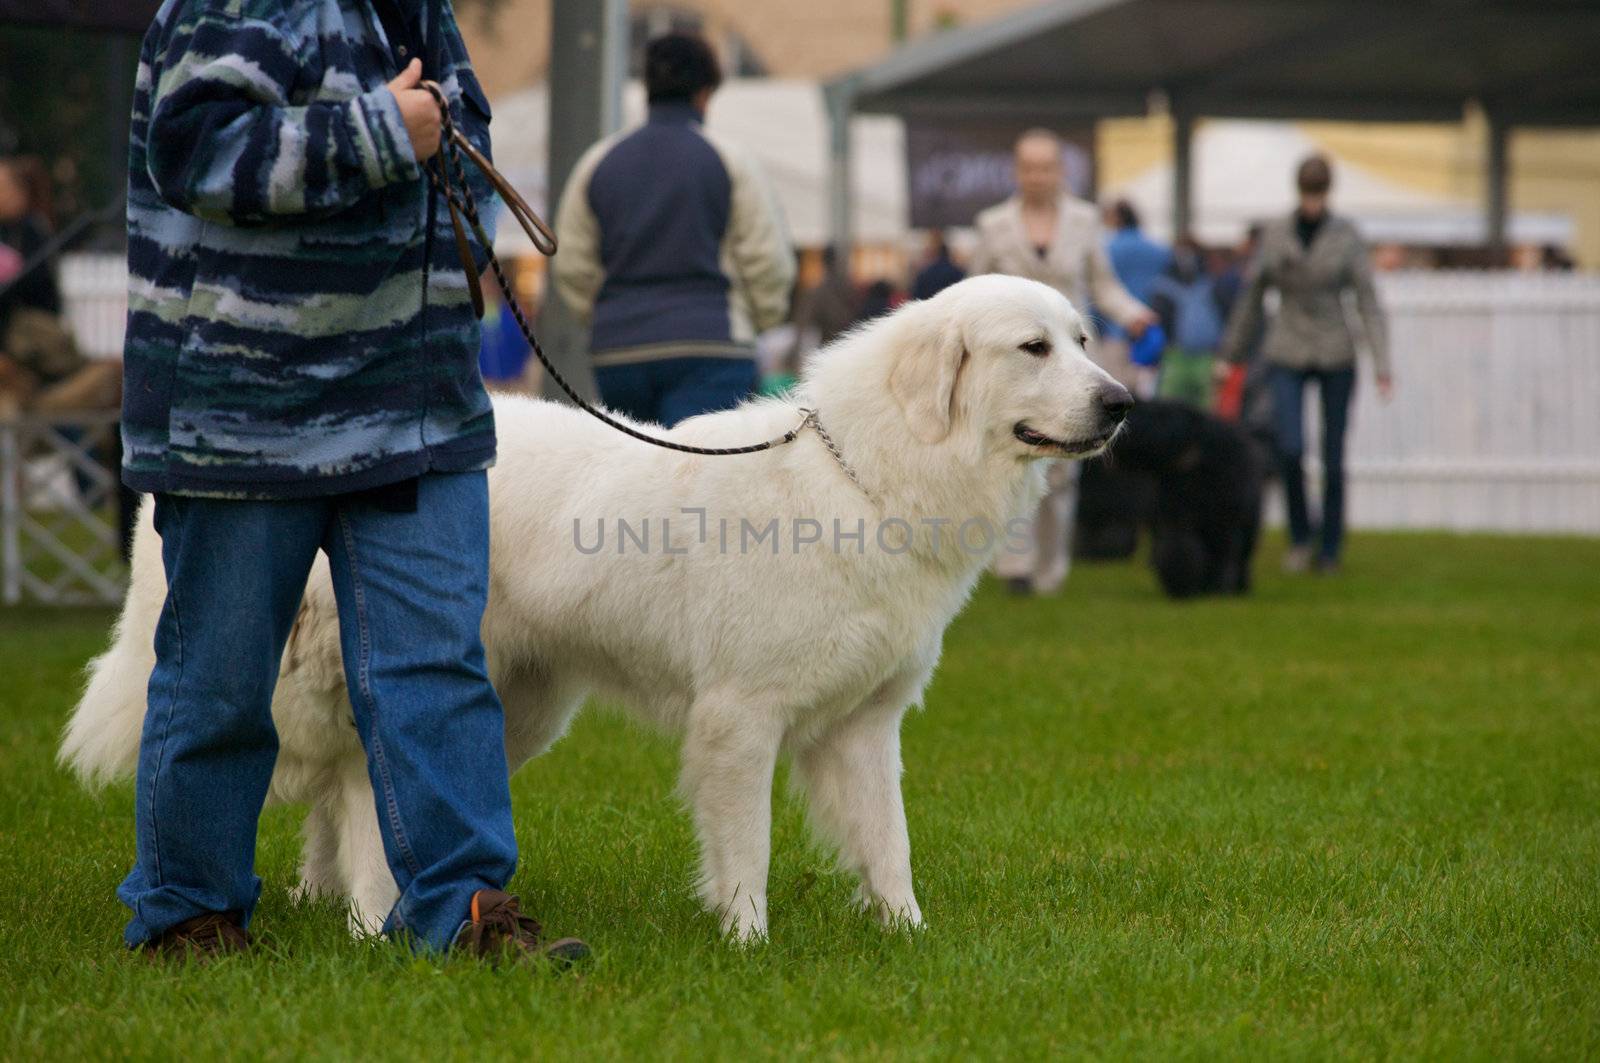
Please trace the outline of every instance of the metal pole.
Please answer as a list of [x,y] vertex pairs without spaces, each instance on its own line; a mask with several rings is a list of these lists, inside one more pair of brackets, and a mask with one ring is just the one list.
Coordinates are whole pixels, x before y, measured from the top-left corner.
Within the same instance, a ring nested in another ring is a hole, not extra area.
[[[626,0],[553,0],[552,18],[549,108],[548,209],[553,216],[562,192],[579,158],[592,144],[619,129],[622,118],[621,92],[627,69],[628,25]],[[540,316],[541,340],[553,363],[585,398],[597,397],[587,350],[587,329],[562,302],[548,283]],[[544,382],[547,397],[562,398],[552,381]]]
[[904,43],[909,37],[909,0],[890,0],[891,16],[891,38],[893,43],[897,45]]
[[3,585],[0,589],[0,600],[9,605],[17,604],[20,600],[20,573],[21,563],[19,537],[21,500],[18,489],[19,481],[23,474],[20,449],[17,444],[17,430],[15,422],[9,419],[0,420],[0,554],[3,558]]
[[1174,242],[1189,234],[1193,224],[1193,186],[1192,151],[1194,128],[1194,117],[1184,110],[1174,109],[1171,113],[1173,142],[1172,229],[1171,237]]
[[1487,113],[1486,192],[1486,236],[1488,246],[1496,266],[1505,266],[1508,241],[1510,124],[1491,110]]
[[851,126],[856,92],[854,82],[842,81],[828,85],[825,91],[830,127],[830,236],[838,267],[848,275],[850,268],[850,256],[853,243],[853,202]]

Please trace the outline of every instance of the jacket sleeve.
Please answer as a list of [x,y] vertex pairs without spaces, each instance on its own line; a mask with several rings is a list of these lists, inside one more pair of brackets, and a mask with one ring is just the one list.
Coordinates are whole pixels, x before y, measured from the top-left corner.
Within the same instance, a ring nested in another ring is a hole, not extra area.
[[1247,278],[1233,305],[1229,321],[1218,352],[1223,361],[1240,363],[1247,354],[1247,345],[1257,333],[1262,319],[1264,295],[1269,283],[1263,257],[1259,251],[1247,269]]
[[1087,264],[1091,295],[1099,309],[1112,320],[1125,328],[1130,327],[1134,321],[1148,313],[1148,309],[1129,292],[1117,277],[1110,262],[1102,234],[1097,227],[1087,257]]
[[996,272],[998,261],[996,252],[993,246],[993,235],[980,217],[975,223],[977,238],[975,249],[967,265],[968,276],[978,276]]
[[[443,31],[446,37],[445,50],[448,54],[454,91],[446,93],[451,102],[452,120],[473,146],[492,162],[493,152],[490,132],[492,109],[472,66],[450,6],[446,5],[442,13]],[[463,157],[462,163],[468,185],[478,209],[482,228],[492,244],[503,205],[488,178],[481,170]],[[480,275],[488,266],[487,249],[480,247],[477,240],[469,239]],[[448,211],[441,205],[440,209],[448,225]],[[457,176],[452,168],[451,180]]]
[[599,222],[589,202],[589,181],[610,143],[603,142],[589,149],[574,168],[562,192],[555,223],[558,251],[550,262],[555,288],[561,299],[583,323],[588,323],[592,317],[595,301],[605,280],[604,268],[600,257],[601,235]]
[[347,100],[291,105],[289,96],[300,68],[301,46],[274,23],[227,13],[221,0],[198,0],[170,29],[155,55],[154,88],[147,142],[150,178],[161,197],[185,213],[227,224],[261,224],[295,216],[331,213],[346,208],[371,191],[393,183],[415,180],[421,175],[395,98],[385,86]]
[[730,170],[732,199],[728,235],[728,249],[738,284],[747,298],[753,327],[758,333],[782,323],[787,318],[796,272],[795,257],[780,210],[763,174],[753,164],[735,152],[723,151],[722,155]]
[[1386,378],[1391,375],[1391,368],[1386,317],[1377,295],[1369,254],[1364,244],[1357,234],[1354,238],[1355,251],[1351,267],[1351,283],[1356,295],[1357,307],[1377,375]]

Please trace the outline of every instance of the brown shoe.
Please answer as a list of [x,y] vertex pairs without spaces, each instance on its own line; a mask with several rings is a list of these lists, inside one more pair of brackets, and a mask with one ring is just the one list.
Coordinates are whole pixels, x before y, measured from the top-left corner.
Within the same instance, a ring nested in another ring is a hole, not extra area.
[[231,913],[207,913],[177,924],[144,944],[143,948],[147,956],[153,959],[187,958],[202,964],[227,955],[246,952],[250,945],[248,934],[237,923]]
[[534,918],[521,914],[517,897],[497,890],[481,890],[473,895],[470,914],[471,920],[458,937],[452,948],[482,958],[494,960],[510,956],[516,958],[542,958],[569,964],[585,958],[589,953],[588,947],[577,938],[564,938],[553,941],[544,940],[540,924]]

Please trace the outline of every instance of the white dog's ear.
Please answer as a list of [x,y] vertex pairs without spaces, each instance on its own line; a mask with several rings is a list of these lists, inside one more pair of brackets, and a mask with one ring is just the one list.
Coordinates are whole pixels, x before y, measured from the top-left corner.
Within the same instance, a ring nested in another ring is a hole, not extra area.
[[923,304],[904,314],[904,327],[896,339],[899,349],[889,376],[890,390],[914,436],[929,445],[942,441],[950,432],[954,415],[956,381],[967,354],[960,327],[943,313]]

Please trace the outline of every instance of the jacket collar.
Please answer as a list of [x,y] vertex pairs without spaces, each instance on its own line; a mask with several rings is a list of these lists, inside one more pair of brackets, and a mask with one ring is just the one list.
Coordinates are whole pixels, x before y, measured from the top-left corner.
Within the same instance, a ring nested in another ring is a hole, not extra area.
[[703,120],[703,115],[688,100],[668,100],[649,103],[648,118],[649,124],[679,125],[700,124]]

